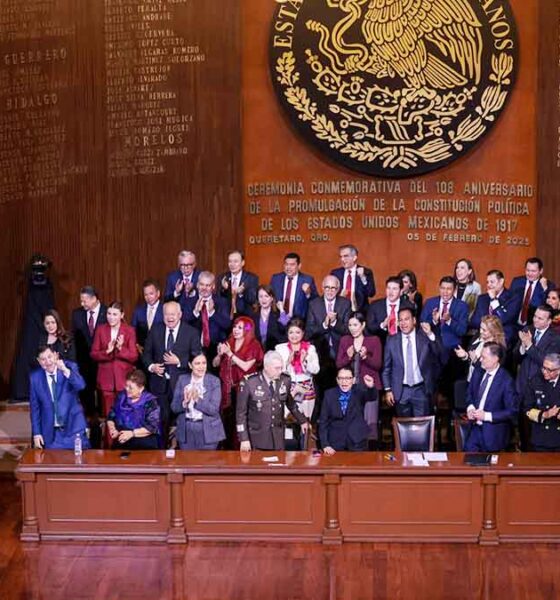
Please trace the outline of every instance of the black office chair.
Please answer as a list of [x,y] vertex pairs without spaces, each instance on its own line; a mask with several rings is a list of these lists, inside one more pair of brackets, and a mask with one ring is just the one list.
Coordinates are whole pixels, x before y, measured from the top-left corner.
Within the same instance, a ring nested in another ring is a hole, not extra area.
[[392,418],[392,425],[396,451],[403,451],[407,452],[420,451],[434,451],[435,427],[435,416],[406,418]]
[[453,423],[454,427],[456,450],[458,452],[462,452],[464,447],[465,440],[468,435],[473,424],[472,421],[465,420],[461,415],[455,414]]

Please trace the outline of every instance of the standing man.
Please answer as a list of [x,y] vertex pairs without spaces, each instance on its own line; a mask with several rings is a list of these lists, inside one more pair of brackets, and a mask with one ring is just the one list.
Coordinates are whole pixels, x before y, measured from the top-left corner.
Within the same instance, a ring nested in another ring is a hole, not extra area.
[[90,354],[96,329],[99,325],[107,323],[107,307],[100,302],[98,294],[94,287],[89,285],[81,288],[80,293],[80,300],[81,308],[77,308],[72,312],[71,325],[75,341],[77,361],[80,372],[85,381],[85,386],[79,394],[87,416],[90,417],[96,413],[96,399],[97,363],[91,358]]
[[386,402],[391,406],[395,406],[397,417],[415,417],[426,416],[431,413],[431,401],[434,393],[440,358],[440,345],[428,323],[422,323],[421,330],[416,330],[416,320],[413,309],[409,307],[402,307],[398,313],[400,331],[395,335],[388,338],[385,348],[384,364],[382,379],[384,385]]
[[289,410],[301,427],[302,435],[308,431],[309,424],[304,415],[300,413],[290,392],[291,378],[282,372],[283,363],[282,358],[276,351],[270,351],[265,354],[263,364],[263,371],[252,375],[241,382],[236,411],[237,432],[240,440],[240,451],[245,452],[253,449],[264,450],[284,450],[284,445],[285,407]]
[[329,275],[322,281],[323,296],[312,300],[309,305],[305,334],[307,339],[314,343],[318,353],[321,369],[316,379],[317,384],[321,392],[335,385],[336,371],[336,358],[341,337],[349,332],[347,328],[351,307],[350,300],[338,295],[340,286],[339,281],[334,275]]
[[284,311],[290,318],[295,317],[299,317],[305,321],[307,315],[308,305],[309,301],[318,296],[316,287],[313,277],[300,271],[301,263],[300,257],[297,253],[293,252],[285,255],[284,260],[284,269],[282,273],[277,273],[272,276],[270,283],[276,298],[282,303]]
[[543,276],[543,261],[538,257],[532,257],[527,259],[525,266],[525,275],[515,277],[512,281],[509,290],[521,300],[521,308],[518,316],[517,323],[521,328],[531,322],[534,313],[537,308],[545,303],[548,291],[555,288],[555,284]]
[[150,391],[157,396],[162,422],[162,431],[166,442],[170,420],[170,404],[178,377],[188,372],[188,363],[191,357],[201,351],[200,337],[195,329],[181,320],[182,315],[180,306],[178,302],[171,301],[164,304],[163,309],[163,323],[157,323],[153,325],[147,337],[142,357],[142,361],[149,374],[149,383]]
[[194,252],[187,250],[182,250],[178,255],[178,269],[171,272],[167,275],[164,297],[165,301],[174,300],[180,303],[182,310],[184,309],[187,299],[195,295],[196,291],[196,286],[200,272],[196,269],[197,263]]
[[541,371],[532,378],[524,389],[523,409],[531,423],[531,450],[539,452],[560,452],[560,385],[558,385],[560,373],[560,353],[551,353],[544,356]]
[[340,294],[344,297],[351,301],[352,311],[359,311],[365,314],[370,298],[374,297],[376,291],[374,278],[372,270],[368,268],[358,264],[358,249],[352,245],[339,246],[339,255],[341,267],[332,270],[331,274],[338,278],[340,285]]
[[143,282],[142,287],[143,295],[145,302],[136,306],[132,318],[131,325],[135,328],[137,341],[138,351],[142,354],[147,336],[153,325],[159,323],[163,323],[163,304],[161,301],[161,290],[158,282],[152,279],[148,279]]
[[226,299],[230,308],[230,315],[232,319],[237,315],[252,315],[252,306],[257,302],[257,289],[259,285],[259,280],[256,274],[244,270],[245,264],[244,254],[238,250],[228,253],[228,271],[219,275],[218,279],[219,292],[220,296]]
[[403,285],[401,278],[396,276],[391,276],[386,281],[385,298],[374,301],[368,307],[366,317],[367,329],[370,334],[379,336],[383,343],[388,336],[396,335],[398,331],[398,315],[400,309],[406,307],[414,309],[414,305],[409,300],[401,297]]
[[86,436],[86,422],[82,406],[79,399],[79,392],[85,388],[85,382],[78,370],[77,364],[70,361],[63,361],[56,352],[52,351],[47,345],[39,347],[37,358],[40,368],[33,370],[30,376],[30,413],[32,428],[33,442],[34,448],[61,449],[73,449],[76,435],[80,436],[82,443],[82,448],[89,448],[89,442]]
[[231,325],[230,311],[226,300],[215,293],[215,275],[208,271],[202,271],[198,278],[196,294],[187,301],[185,320],[199,332],[200,341],[210,364],[216,355],[218,344],[225,341]]
[[519,341],[515,349],[515,360],[520,363],[516,383],[518,394],[524,394],[524,388],[532,378],[539,374],[543,364],[543,360],[546,355],[560,353],[560,337],[550,326],[552,322],[553,309],[545,303],[536,309],[532,318],[533,325],[518,332]]
[[475,369],[467,390],[467,416],[471,423],[471,427],[465,438],[464,447],[465,452],[496,452],[503,451],[509,443],[511,431],[511,425],[517,418],[519,401],[513,380],[509,374],[501,365],[505,357],[505,350],[503,346],[494,342],[485,342],[480,359],[481,369]]
[[479,296],[475,310],[469,326],[473,329],[479,330],[482,317],[485,315],[496,315],[502,323],[508,345],[511,348],[515,342],[518,329],[517,322],[521,307],[522,300],[520,296],[511,292],[504,287],[505,281],[504,274],[499,270],[493,269],[487,272],[486,285],[487,292]]

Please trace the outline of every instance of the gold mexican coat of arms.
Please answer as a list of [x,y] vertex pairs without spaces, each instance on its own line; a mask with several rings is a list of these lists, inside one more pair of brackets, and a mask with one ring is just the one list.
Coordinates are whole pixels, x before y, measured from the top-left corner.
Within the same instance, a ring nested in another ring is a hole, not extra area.
[[270,45],[272,77],[277,94],[289,117],[305,138],[336,162],[356,171],[377,176],[409,177],[440,168],[464,154],[487,133],[503,109],[514,82],[517,59],[517,40],[515,24],[508,0],[277,0],[278,4],[273,22]]

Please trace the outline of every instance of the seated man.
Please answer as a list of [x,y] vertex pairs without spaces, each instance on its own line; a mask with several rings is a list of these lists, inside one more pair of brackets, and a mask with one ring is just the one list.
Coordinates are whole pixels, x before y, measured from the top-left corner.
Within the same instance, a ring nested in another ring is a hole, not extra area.
[[558,384],[560,373],[560,353],[551,353],[544,357],[541,371],[530,380],[524,390],[523,409],[531,423],[531,450],[539,452],[560,452],[560,388]]
[[503,451],[509,443],[511,430],[511,423],[517,418],[518,410],[518,397],[513,380],[509,374],[500,364],[506,356],[504,347],[494,342],[486,342],[481,353],[480,363],[482,368],[474,371],[467,390],[467,416],[472,424],[465,437],[464,448],[465,452],[496,452]]
[[32,427],[33,443],[35,448],[59,449],[73,449],[76,435],[80,435],[82,442],[82,448],[89,448],[89,442],[85,434],[86,428],[86,423],[83,409],[78,396],[79,392],[85,388],[85,382],[79,373],[76,363],[61,360],[58,354],[45,345],[38,348],[37,359],[41,368],[35,369],[30,376],[30,414]]
[[370,430],[364,418],[364,404],[369,401],[375,401],[377,394],[373,378],[369,375],[364,376],[365,387],[356,383],[352,372],[349,368],[341,368],[337,374],[337,381],[338,387],[327,390],[323,399],[320,416],[319,427],[319,434],[324,453],[329,456],[335,454],[336,451],[363,451],[367,449]]
[[263,364],[263,371],[252,375],[240,383],[236,412],[237,431],[240,442],[240,451],[246,452],[252,449],[267,450],[284,450],[285,407],[289,410],[300,425],[302,433],[306,433],[309,427],[309,423],[305,416],[299,411],[290,391],[291,385],[290,377],[282,372],[283,364],[281,355],[275,351],[270,351],[265,354]]

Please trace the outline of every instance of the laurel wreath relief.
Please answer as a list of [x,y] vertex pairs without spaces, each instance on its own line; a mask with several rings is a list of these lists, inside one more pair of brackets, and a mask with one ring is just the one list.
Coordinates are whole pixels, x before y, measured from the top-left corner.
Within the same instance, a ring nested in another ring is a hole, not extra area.
[[[453,149],[461,152],[465,143],[473,142],[485,133],[489,123],[493,122],[506,101],[508,91],[503,88],[511,83],[510,76],[513,69],[513,57],[505,53],[493,54],[491,62],[492,72],[488,78],[493,84],[488,86],[482,94],[479,105],[475,109],[475,113],[471,113],[460,122],[455,131],[450,128],[447,132],[449,141],[440,137],[429,141],[417,148],[406,146],[378,146],[368,141],[352,139],[344,129],[340,130],[327,116],[319,111],[316,104],[309,97],[306,89],[297,85],[301,76],[296,70],[296,60],[292,51],[287,51],[278,58],[275,68],[278,75],[277,80],[284,89],[285,98],[299,114],[299,119],[310,124],[318,139],[327,141],[332,148],[358,161],[371,163],[381,161],[383,168],[416,169],[420,160],[431,165],[451,157]],[[386,88],[386,93],[392,93]]]

